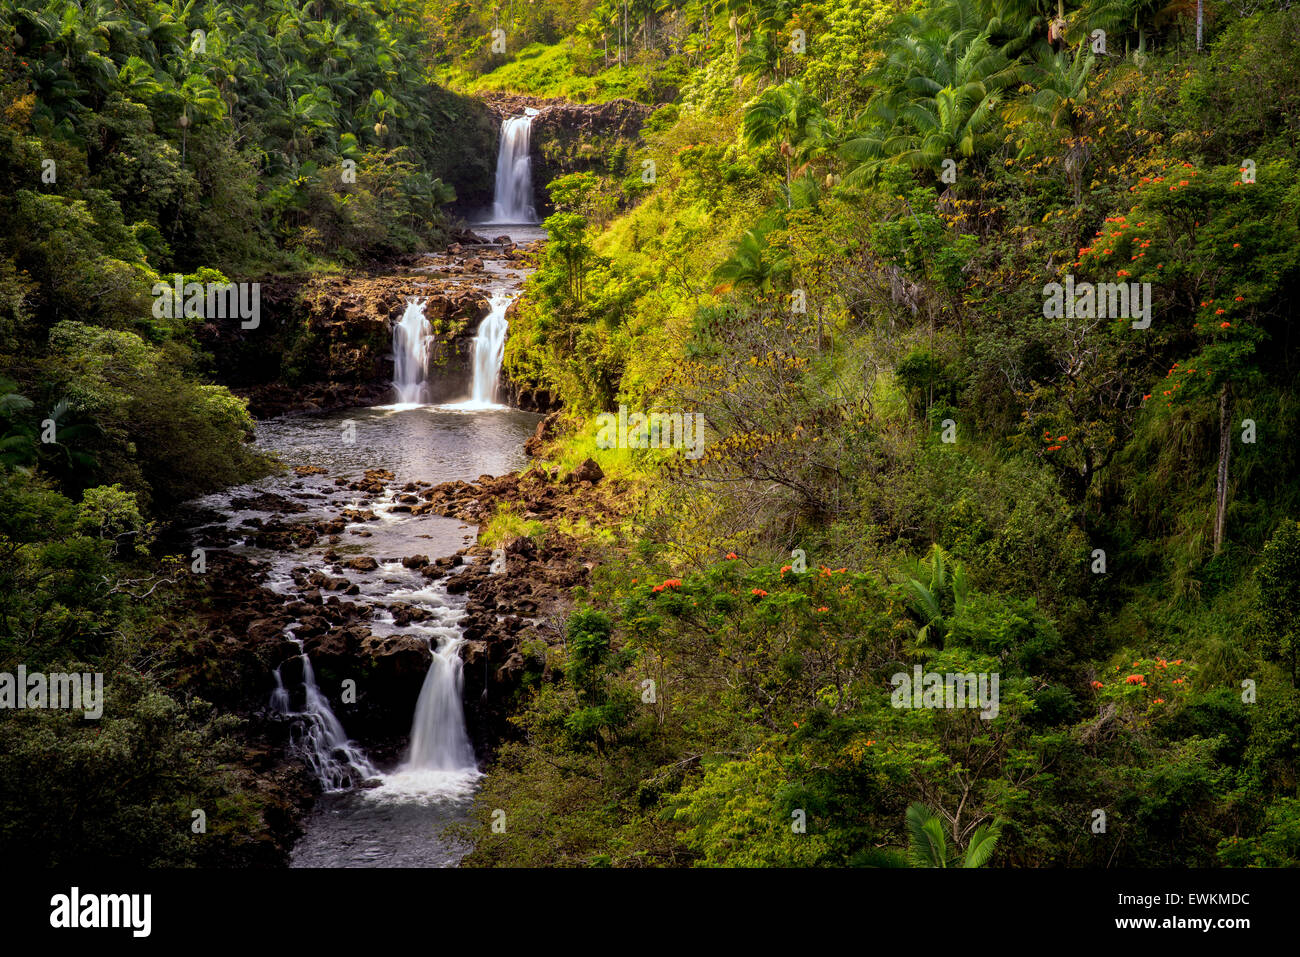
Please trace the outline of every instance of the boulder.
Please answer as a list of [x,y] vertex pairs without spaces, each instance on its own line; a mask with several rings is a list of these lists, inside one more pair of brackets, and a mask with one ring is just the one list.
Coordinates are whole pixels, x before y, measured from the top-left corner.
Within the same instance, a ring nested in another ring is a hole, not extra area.
[[571,474],[573,481],[578,482],[589,482],[593,485],[601,481],[604,477],[603,469],[592,459],[588,458],[577,467]]

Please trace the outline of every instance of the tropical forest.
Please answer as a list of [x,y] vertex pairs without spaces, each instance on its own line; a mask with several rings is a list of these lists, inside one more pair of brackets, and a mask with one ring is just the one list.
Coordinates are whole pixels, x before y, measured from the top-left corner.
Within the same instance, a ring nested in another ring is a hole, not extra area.
[[1300,350],[1300,7],[1279,0],[0,0],[0,851],[28,869],[695,868],[1273,869],[1300,863]]

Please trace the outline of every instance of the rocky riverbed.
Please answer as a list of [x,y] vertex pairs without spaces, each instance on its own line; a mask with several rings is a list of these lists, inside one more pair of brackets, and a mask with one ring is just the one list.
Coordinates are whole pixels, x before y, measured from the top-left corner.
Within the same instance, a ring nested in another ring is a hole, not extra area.
[[[336,474],[328,451],[332,425],[329,419],[269,422],[267,442],[305,460],[281,479],[195,503],[184,549],[203,548],[207,570],[194,578],[187,601],[195,621],[192,640],[178,644],[172,664],[206,699],[245,718],[246,783],[273,811],[266,820],[280,854],[287,854],[319,789],[292,754],[293,721],[269,706],[277,669],[286,688],[302,682],[302,652],[310,658],[318,685],[345,729],[378,766],[396,766],[405,751],[414,705],[431,662],[430,639],[450,628],[463,637],[465,715],[480,766],[489,765],[497,745],[513,731],[507,719],[538,642],[558,644],[573,588],[588,583],[591,561],[583,546],[554,527],[561,523],[605,523],[618,507],[622,483],[607,480],[593,461],[562,477],[556,470],[522,466],[499,474],[432,481],[482,460],[484,436],[466,433],[464,456],[449,453],[431,478],[419,478],[418,456],[388,451],[389,459],[373,467]],[[490,444],[511,443],[494,461],[524,463],[523,446],[536,452],[559,418],[521,420],[522,412],[497,413]],[[546,526],[546,534],[503,541],[494,570],[493,549],[477,543],[474,529],[502,508]],[[407,451],[420,443],[402,441],[402,429],[429,428],[423,420],[434,420],[442,443],[472,416],[411,409],[386,419],[390,439]],[[356,683],[353,699],[342,693],[348,679]]]

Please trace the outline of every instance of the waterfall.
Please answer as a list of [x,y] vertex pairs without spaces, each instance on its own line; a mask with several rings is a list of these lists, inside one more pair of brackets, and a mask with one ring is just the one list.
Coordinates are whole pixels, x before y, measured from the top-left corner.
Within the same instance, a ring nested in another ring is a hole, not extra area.
[[490,302],[490,310],[479,326],[474,342],[474,360],[471,398],[468,405],[472,407],[490,407],[495,405],[495,399],[503,358],[508,325],[506,312],[513,299],[505,295],[495,295]]
[[393,328],[394,386],[398,404],[417,404],[425,401],[428,354],[431,336],[429,325],[424,314],[424,300],[410,299],[400,320]]
[[492,222],[502,224],[531,224],[537,221],[534,206],[530,151],[530,136],[532,121],[539,111],[529,108],[523,116],[506,119],[502,126],[497,165]]
[[289,693],[284,686],[279,666],[273,672],[276,686],[270,701],[273,712],[295,719],[290,746],[304,758],[326,791],[347,790],[379,774],[359,748],[349,740],[338,718],[334,715],[327,699],[317,686],[313,668],[300,639],[290,637],[301,651],[305,700],[303,710],[296,712],[291,710]]
[[463,666],[459,650],[466,640],[461,637],[441,638],[436,646],[431,646],[432,660],[418,699],[411,734],[410,753],[405,770],[460,771],[476,768],[475,755],[467,734],[462,704]]

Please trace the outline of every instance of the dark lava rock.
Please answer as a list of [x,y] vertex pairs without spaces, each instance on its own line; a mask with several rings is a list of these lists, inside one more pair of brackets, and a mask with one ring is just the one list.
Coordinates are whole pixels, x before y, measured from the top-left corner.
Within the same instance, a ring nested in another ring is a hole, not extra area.
[[604,479],[604,474],[599,465],[592,459],[588,458],[571,473],[572,480],[576,482],[589,482],[594,485]]

